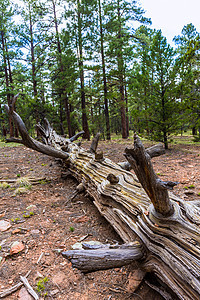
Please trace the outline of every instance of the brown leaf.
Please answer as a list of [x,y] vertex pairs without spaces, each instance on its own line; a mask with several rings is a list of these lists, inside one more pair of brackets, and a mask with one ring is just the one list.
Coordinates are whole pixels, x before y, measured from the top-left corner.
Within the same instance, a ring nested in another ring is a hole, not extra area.
[[21,231],[21,229],[17,228],[18,229],[15,229],[10,233],[15,234],[22,232]]
[[0,213],[0,218],[4,217],[5,215],[5,211]]
[[16,242],[13,243],[10,250],[10,255],[12,255],[18,253],[24,249],[25,247],[23,243],[21,242],[16,241]]

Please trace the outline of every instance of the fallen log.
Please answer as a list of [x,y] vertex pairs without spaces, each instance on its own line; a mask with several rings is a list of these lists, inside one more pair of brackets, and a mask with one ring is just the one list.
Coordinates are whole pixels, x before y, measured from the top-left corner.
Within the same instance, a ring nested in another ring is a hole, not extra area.
[[[170,182],[162,182],[154,172],[151,163],[151,155],[147,153],[138,137],[135,134],[134,148],[125,150],[125,155],[129,163],[137,175],[123,169],[117,164],[108,159],[103,157],[103,153],[96,153],[96,143],[93,151],[86,151],[68,139],[64,141],[59,139],[52,129],[48,128],[48,137],[44,135],[44,140],[48,141],[45,148],[30,138],[20,117],[7,106],[8,113],[12,115],[14,121],[18,127],[22,137],[22,143],[33,149],[52,156],[62,158],[71,173],[82,185],[87,193],[94,199],[93,203],[117,232],[125,243],[137,242],[141,247],[136,250],[140,252],[140,265],[146,272],[154,272],[158,278],[162,281],[181,299],[200,299],[200,293],[200,200],[187,202],[167,191],[167,189],[172,189],[176,183]],[[44,129],[42,134],[46,135]],[[145,252],[140,250],[144,248]],[[79,268],[78,262],[76,265]]]
[[62,251],[62,255],[71,261],[73,267],[77,268],[83,272],[89,272],[114,268],[117,268],[131,263],[135,260],[138,260],[144,256],[144,250],[140,242],[136,242],[129,245],[115,246],[117,247],[112,248],[108,246],[103,247],[94,249],[82,250],[74,250],[63,252]]

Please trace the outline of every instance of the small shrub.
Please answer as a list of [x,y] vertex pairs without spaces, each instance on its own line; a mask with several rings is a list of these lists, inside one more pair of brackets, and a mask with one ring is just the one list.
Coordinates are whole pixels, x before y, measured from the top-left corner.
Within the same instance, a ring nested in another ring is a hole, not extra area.
[[2,182],[4,183],[0,183],[0,188],[5,189],[9,188],[11,186],[6,182]]
[[31,187],[31,184],[28,177],[20,177],[22,178],[18,178],[16,182],[16,185],[22,187],[27,187],[25,188]]
[[40,279],[37,283],[37,290],[41,296],[42,295],[43,297],[47,296],[47,292],[44,292],[46,287],[45,288],[45,283],[47,283],[49,279],[47,277]]
[[196,187],[194,185],[190,185],[189,188],[191,189]]
[[27,215],[23,214],[23,217],[26,218],[30,218],[30,215],[28,213]]
[[14,197],[18,195],[24,194],[28,192],[30,188],[28,187],[29,188],[25,187],[21,187],[17,188],[14,192],[12,196]]
[[200,136],[194,136],[193,141],[194,142],[200,142]]
[[73,232],[74,232],[74,227],[70,227],[70,231]]

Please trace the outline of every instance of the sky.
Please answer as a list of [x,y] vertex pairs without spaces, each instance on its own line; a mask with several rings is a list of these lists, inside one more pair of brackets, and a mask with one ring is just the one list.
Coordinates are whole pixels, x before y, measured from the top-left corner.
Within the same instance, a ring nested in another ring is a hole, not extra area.
[[168,43],[173,44],[172,40],[175,36],[180,35],[183,28],[186,24],[192,23],[196,28],[199,33],[200,31],[200,0],[140,0],[141,7],[146,11],[145,16],[151,18],[152,22],[151,29],[161,29],[163,34],[167,39]]

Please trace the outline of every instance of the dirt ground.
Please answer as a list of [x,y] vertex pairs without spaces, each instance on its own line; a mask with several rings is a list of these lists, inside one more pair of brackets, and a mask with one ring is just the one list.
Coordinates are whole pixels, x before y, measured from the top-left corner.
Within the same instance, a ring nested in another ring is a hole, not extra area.
[[[164,298],[149,286],[148,279],[151,275],[146,276],[135,291],[133,286],[136,280],[140,281],[139,277],[134,277],[138,270],[137,263],[130,266],[103,271],[99,271],[84,275],[80,271],[73,269],[71,264],[59,253],[64,250],[68,250],[77,242],[99,241],[103,243],[121,243],[120,239],[109,224],[101,217],[89,198],[82,193],[70,201],[71,196],[75,190],[77,183],[73,178],[68,177],[64,179],[62,175],[62,169],[58,161],[54,159],[33,151],[22,146],[17,147],[10,147],[0,148],[0,174],[1,186],[3,181],[15,180],[7,186],[0,187],[0,221],[5,221],[11,227],[4,231],[0,231],[0,293],[20,282],[20,276],[24,276],[29,270],[31,271],[27,278],[32,287],[42,299],[82,300],[91,299],[127,299],[160,300]],[[188,201],[200,197],[200,146],[194,146],[176,145],[161,156],[153,159],[155,171],[162,180],[170,180],[179,182],[178,186],[174,188],[174,193]],[[125,147],[132,144],[131,140],[115,142],[100,142],[99,149],[103,149],[104,155],[116,162],[125,160],[123,154]],[[4,299],[32,299],[22,288],[9,295]],[[18,179],[26,177],[39,179],[36,183],[19,189],[21,184]],[[18,246],[23,248],[19,253],[13,246],[13,242],[18,242]],[[84,142],[83,147],[88,147],[88,143]]]

